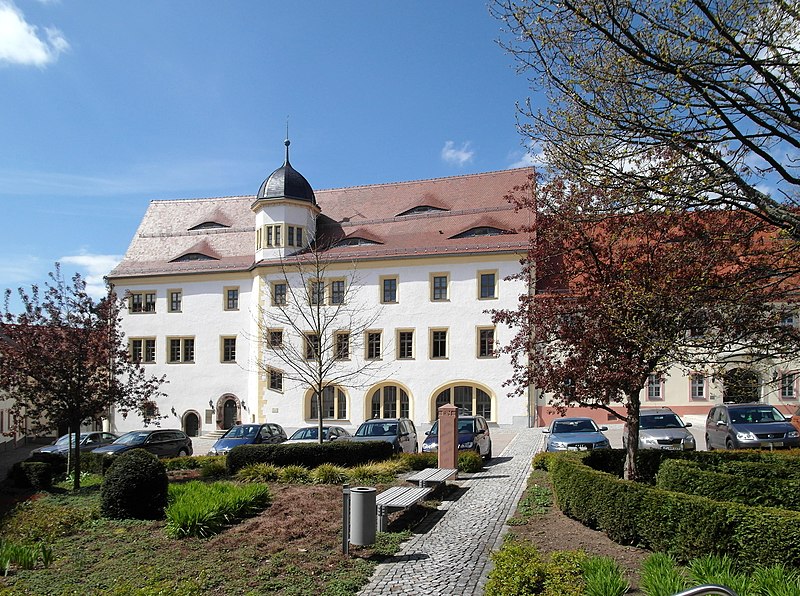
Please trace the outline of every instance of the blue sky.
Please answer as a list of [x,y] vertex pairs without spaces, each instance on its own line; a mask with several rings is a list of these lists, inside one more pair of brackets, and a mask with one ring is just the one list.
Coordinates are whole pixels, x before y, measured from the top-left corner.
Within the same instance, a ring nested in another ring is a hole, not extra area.
[[3,223],[0,239],[0,289],[42,283],[58,260],[67,274],[77,271],[98,283],[125,251],[150,200],[254,194],[266,176],[282,163],[286,122],[288,116],[292,164],[318,189],[429,178],[503,169],[521,165],[529,158],[516,127],[515,103],[528,97],[527,83],[496,43],[501,27],[481,1],[310,1],[102,0],[0,0],[0,201]]

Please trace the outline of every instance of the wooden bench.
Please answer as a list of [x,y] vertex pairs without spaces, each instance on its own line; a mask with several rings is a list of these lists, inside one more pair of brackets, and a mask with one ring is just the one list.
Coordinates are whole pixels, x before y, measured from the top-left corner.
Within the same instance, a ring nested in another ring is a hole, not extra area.
[[457,469],[439,468],[427,468],[408,477],[407,481],[416,483],[421,487],[426,487],[431,484],[437,484],[455,478],[457,474]]
[[402,510],[424,500],[433,489],[426,487],[393,486],[384,491],[376,496],[377,516],[377,531],[385,532],[388,525],[388,515],[391,510]]

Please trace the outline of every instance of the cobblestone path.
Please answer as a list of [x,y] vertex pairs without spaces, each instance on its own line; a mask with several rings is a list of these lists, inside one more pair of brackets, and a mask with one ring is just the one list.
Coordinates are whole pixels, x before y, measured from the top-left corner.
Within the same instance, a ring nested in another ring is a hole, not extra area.
[[483,471],[466,480],[456,481],[462,490],[456,500],[443,502],[441,517],[432,528],[425,528],[423,533],[415,535],[395,556],[378,566],[370,582],[358,593],[365,596],[381,595],[404,596],[418,595],[433,596],[481,595],[490,569],[489,554],[499,546],[506,528],[505,521],[512,513],[524,490],[531,468],[532,457],[543,443],[541,429],[522,429],[501,454],[494,459]]

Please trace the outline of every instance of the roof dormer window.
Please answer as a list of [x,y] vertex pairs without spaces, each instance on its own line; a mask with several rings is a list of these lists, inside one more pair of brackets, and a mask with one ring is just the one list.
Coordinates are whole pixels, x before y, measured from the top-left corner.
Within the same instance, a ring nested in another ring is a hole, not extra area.
[[189,228],[190,232],[191,231],[226,228],[231,227],[216,221],[206,221]]
[[375,241],[360,237],[348,237],[337,242],[333,247],[353,246],[372,245],[376,245],[381,243]]
[[485,236],[493,236],[505,234],[507,233],[507,231],[491,226],[482,226],[478,227],[475,227],[455,235],[450,238],[463,238]]
[[218,260],[217,258],[213,257],[200,253],[195,252],[191,252],[180,256],[172,260],[171,262],[182,262],[201,261]]
[[445,212],[449,210],[431,205],[419,205],[403,212],[397,215],[397,217],[412,215],[417,215],[430,213],[435,212]]

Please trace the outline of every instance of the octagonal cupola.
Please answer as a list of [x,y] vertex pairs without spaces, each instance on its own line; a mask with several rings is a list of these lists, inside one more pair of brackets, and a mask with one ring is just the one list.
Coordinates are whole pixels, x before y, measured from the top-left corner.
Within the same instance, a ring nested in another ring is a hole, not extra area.
[[290,142],[287,138],[285,142],[286,151],[284,164],[275,170],[262,183],[251,207],[256,217],[256,260],[281,258],[307,247],[314,238],[316,230],[316,217],[321,212],[317,205],[313,189],[305,177],[292,167],[289,160],[289,150]]

